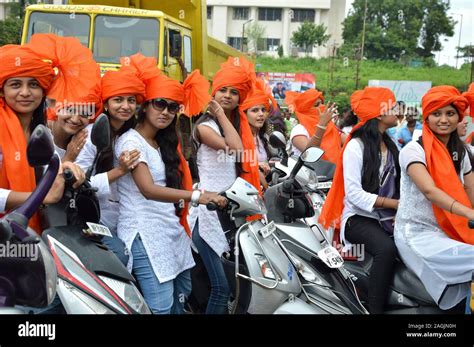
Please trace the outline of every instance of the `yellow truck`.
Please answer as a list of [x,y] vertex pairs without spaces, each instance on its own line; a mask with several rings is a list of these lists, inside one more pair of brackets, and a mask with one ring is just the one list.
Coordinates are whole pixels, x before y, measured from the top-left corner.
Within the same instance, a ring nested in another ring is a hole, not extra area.
[[210,80],[223,62],[230,56],[240,56],[241,52],[207,35],[207,8],[205,0],[72,0],[66,1],[67,5],[52,5],[42,4],[27,6],[22,36],[22,44],[27,42],[34,33],[52,33],[62,36],[72,36],[78,38],[83,45],[91,49],[95,59],[101,66],[102,72],[119,67],[120,57],[127,56],[140,52],[146,56],[151,56],[157,59],[159,69],[176,80],[183,81],[186,74],[197,68]]

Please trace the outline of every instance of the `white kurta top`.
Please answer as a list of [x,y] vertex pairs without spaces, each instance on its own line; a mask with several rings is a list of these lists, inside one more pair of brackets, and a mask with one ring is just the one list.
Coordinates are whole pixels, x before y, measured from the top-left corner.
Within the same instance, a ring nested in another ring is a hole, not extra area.
[[[219,192],[226,190],[233,184],[237,177],[235,165],[235,156],[228,155],[224,150],[218,151],[204,144],[200,144],[197,154],[197,162],[200,180],[200,187],[206,191]],[[198,209],[199,229],[199,234],[204,241],[219,255],[229,250],[229,246],[218,218],[216,211],[208,211],[205,205],[199,205]],[[208,120],[199,125],[208,126],[221,136],[217,123],[213,120]]]
[[[400,153],[401,179],[401,195],[395,224],[394,237],[400,255],[404,262],[420,279],[429,293],[442,309],[449,309],[466,298],[474,270],[474,246],[459,242],[448,237],[440,228],[436,220],[431,202],[421,192],[407,173],[408,166],[416,161],[426,165],[424,149],[417,143],[412,141],[403,148]],[[471,171],[471,165],[466,152],[461,169],[460,179],[463,183],[463,176]]]
[[309,141],[310,137],[310,136],[308,132],[305,127],[301,124],[297,124],[291,131],[290,136],[290,142],[291,146],[290,147],[290,151],[295,155],[300,156],[302,152],[295,146],[293,144],[293,139],[297,136],[305,136]]
[[[130,173],[118,179],[117,184],[120,204],[118,225],[117,229],[119,238],[123,240],[130,255],[128,266],[129,271],[132,271],[133,257],[131,249],[134,240],[138,233],[141,237],[142,241],[155,274],[161,283],[174,279],[180,273],[194,266],[194,262],[191,252],[191,239],[186,233],[184,228],[180,223],[173,203],[149,200],[142,195]],[[165,165],[161,157],[160,151],[154,148],[136,131],[131,129],[118,138],[115,148],[116,157],[123,151],[137,149],[141,152],[139,161],[147,164],[155,185],[166,186]]]
[[[91,186],[98,189],[97,194],[96,192],[99,201],[101,216],[100,223],[108,227],[112,232],[116,233],[118,218],[118,211],[119,207],[118,202],[118,195],[116,186],[116,182],[109,183],[107,172],[96,174],[93,170],[93,176],[91,176]],[[97,150],[91,139],[92,124],[87,126],[88,136],[84,146],[76,159],[75,163],[80,166],[85,173],[93,163]]]

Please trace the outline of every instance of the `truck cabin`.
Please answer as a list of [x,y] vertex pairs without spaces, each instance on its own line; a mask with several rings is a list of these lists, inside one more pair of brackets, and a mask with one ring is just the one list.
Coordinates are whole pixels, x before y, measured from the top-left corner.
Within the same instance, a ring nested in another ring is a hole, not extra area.
[[58,5],[32,5],[27,8],[23,30],[22,43],[28,42],[34,33],[51,33],[61,36],[71,36],[76,38],[93,52],[94,59],[101,65],[101,74],[108,70],[118,69],[120,65],[120,58],[140,52],[145,56],[156,57],[158,64],[158,68],[171,77],[177,80],[183,81],[187,73],[192,72],[192,39],[190,27],[186,24],[166,15],[160,11],[152,11],[139,9],[104,6]]

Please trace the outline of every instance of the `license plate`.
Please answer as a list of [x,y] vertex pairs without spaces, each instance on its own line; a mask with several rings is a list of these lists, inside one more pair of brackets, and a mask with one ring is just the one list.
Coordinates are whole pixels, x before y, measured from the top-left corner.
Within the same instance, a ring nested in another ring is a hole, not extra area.
[[327,265],[331,268],[339,268],[344,263],[343,259],[335,248],[331,246],[327,246],[327,247],[321,250],[317,253],[319,258]]
[[332,181],[328,181],[330,182],[322,182],[317,184],[317,189],[330,189],[332,185]]
[[100,224],[92,223],[88,222],[86,223],[89,228],[86,232],[91,233],[97,235],[113,237],[113,236],[108,227]]
[[275,225],[273,221],[271,221],[271,222],[262,228],[260,230],[260,235],[264,238],[266,238],[272,234],[273,234],[276,229]]

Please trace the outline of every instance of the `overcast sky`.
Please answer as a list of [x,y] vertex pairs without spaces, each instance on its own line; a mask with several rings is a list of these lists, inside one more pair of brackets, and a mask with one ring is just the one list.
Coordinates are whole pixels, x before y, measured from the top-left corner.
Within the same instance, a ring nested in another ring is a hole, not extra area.
[[[456,66],[456,47],[458,46],[459,38],[461,16],[455,14],[462,14],[461,47],[471,43],[474,44],[474,0],[450,0],[451,5],[448,14],[450,15],[458,22],[455,27],[455,35],[452,37],[442,37],[441,42],[444,49],[440,52],[435,52],[436,55],[435,60],[441,64],[448,64],[452,66]],[[346,11],[347,13],[352,6],[353,0],[347,0],[348,5]],[[462,63],[464,59],[459,59],[459,67]],[[370,7],[370,0],[368,0],[368,4]]]

